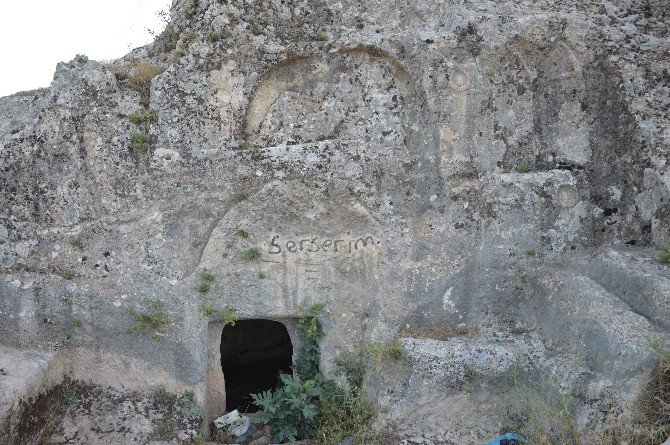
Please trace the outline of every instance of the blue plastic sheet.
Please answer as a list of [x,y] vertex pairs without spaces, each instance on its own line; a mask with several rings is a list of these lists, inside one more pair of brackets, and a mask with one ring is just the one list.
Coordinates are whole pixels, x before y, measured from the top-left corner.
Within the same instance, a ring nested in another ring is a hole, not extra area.
[[521,444],[520,438],[517,434],[509,433],[491,441],[484,445],[501,445],[502,442],[503,444],[505,439],[511,440],[514,439],[520,442],[517,443]]

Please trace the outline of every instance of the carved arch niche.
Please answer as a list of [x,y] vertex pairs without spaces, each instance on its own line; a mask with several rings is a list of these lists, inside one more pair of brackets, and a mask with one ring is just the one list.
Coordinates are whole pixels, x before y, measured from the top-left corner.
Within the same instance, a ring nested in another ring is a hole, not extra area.
[[[345,188],[354,188],[369,196],[378,195],[381,190],[412,190],[412,195],[406,201],[416,203],[438,186],[435,181],[437,148],[428,118],[425,96],[399,62],[385,52],[369,47],[359,47],[331,53],[295,57],[277,64],[263,76],[251,97],[241,131],[248,145],[268,154],[290,152],[294,155],[282,166],[290,176],[324,176],[329,179],[347,181]],[[277,162],[287,159],[275,156]]]

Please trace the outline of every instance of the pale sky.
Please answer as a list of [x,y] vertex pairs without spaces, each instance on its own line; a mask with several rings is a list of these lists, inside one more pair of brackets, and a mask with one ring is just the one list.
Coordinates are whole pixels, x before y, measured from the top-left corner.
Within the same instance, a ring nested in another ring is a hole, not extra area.
[[94,60],[108,60],[120,57],[132,49],[150,42],[153,38],[146,28],[159,32],[166,25],[156,13],[168,10],[172,0],[0,0],[0,97],[20,91],[49,86],[58,62],[71,60],[78,54],[84,54]]

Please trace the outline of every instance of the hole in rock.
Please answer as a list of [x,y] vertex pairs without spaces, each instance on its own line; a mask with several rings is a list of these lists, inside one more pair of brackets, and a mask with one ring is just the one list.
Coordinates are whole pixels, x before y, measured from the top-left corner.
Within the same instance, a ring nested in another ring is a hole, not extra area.
[[234,326],[225,326],[222,333],[221,348],[221,363],[225,381],[226,391],[226,411],[237,409],[241,412],[255,412],[259,409],[253,404],[251,394],[259,393],[263,391],[275,389],[278,383],[280,372],[291,373],[293,347],[286,326],[280,322],[268,320],[257,319],[253,320],[238,320]]

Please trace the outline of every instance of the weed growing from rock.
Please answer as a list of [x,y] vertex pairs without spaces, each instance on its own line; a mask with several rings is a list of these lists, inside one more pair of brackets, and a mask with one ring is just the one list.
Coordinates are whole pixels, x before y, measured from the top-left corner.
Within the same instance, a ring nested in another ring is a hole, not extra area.
[[82,240],[78,238],[74,237],[71,237],[69,241],[71,246],[81,249],[82,248],[84,244]]
[[248,239],[250,236],[250,232],[244,229],[238,229],[236,233],[237,235],[244,239]]
[[318,31],[315,36],[316,41],[323,42],[324,42],[328,41],[328,37],[326,33],[323,31]]
[[210,304],[204,304],[199,307],[198,310],[202,315],[206,316],[210,316],[214,314],[215,312],[215,307]]
[[390,438],[382,439],[380,434],[371,430],[370,426],[377,413],[367,401],[361,385],[366,371],[365,358],[360,354],[352,358],[340,360],[336,363],[338,374],[344,376],[347,383],[344,388],[324,378],[319,371],[320,353],[318,344],[324,335],[318,316],[323,306],[317,305],[306,310],[305,315],[298,320],[298,334],[301,345],[294,368],[296,376],[285,374],[281,376],[281,385],[275,390],[253,395],[254,403],[262,409],[257,414],[258,421],[272,426],[273,439],[278,442],[312,438],[316,438],[318,444],[329,445],[336,445],[346,441],[355,445],[369,445],[395,442]]
[[199,278],[203,281],[212,283],[215,279],[215,275],[208,269],[202,269],[199,274]]
[[71,270],[67,269],[63,269],[59,272],[61,276],[61,277],[65,279],[66,280],[71,280],[73,279],[75,275],[74,274]]
[[517,172],[522,173],[527,173],[532,172],[535,168],[532,164],[525,162],[521,162],[517,167]]
[[170,320],[164,312],[164,304],[158,300],[144,299],[141,304],[147,310],[142,313],[131,308],[126,308],[124,313],[134,319],[134,325],[126,329],[126,333],[145,333],[149,332],[152,340],[159,340],[164,334],[165,325],[169,324]]
[[80,327],[84,325],[83,324],[81,320],[73,318],[71,321],[72,326],[76,327]]
[[265,34],[264,30],[262,26],[258,24],[253,24],[251,28],[251,31],[253,35],[258,36],[263,35]]
[[249,198],[250,195],[248,191],[244,190],[240,190],[242,191],[235,192],[232,196],[232,198],[233,202],[238,203],[243,201]]
[[670,244],[664,248],[664,250],[658,253],[657,256],[658,261],[663,264],[670,264]]
[[221,309],[220,313],[224,326],[228,325],[233,326],[235,325],[238,319],[237,310],[233,308],[226,307]]
[[448,323],[443,323],[434,327],[417,327],[400,330],[396,335],[397,338],[426,338],[443,341],[453,337],[458,337],[463,336],[474,335],[478,332],[475,326],[455,325]]
[[159,421],[154,424],[153,434],[155,439],[161,441],[167,440],[172,437],[173,433],[169,427],[162,421]]
[[530,249],[526,249],[526,254],[529,256],[534,256],[538,253],[537,252],[535,248],[528,248]]
[[211,285],[208,283],[201,283],[196,286],[196,289],[199,293],[204,294],[208,293],[211,289]]
[[257,248],[250,248],[244,252],[242,257],[246,261],[251,262],[255,262],[259,261],[262,257],[262,255],[259,249]]
[[132,151],[135,151],[141,153],[148,153],[150,146],[150,138],[148,134],[144,132],[140,131],[134,131],[131,136],[131,141],[129,147]]
[[192,240],[190,244],[191,246],[192,247],[197,249],[198,248],[202,245],[202,242],[199,240]]

